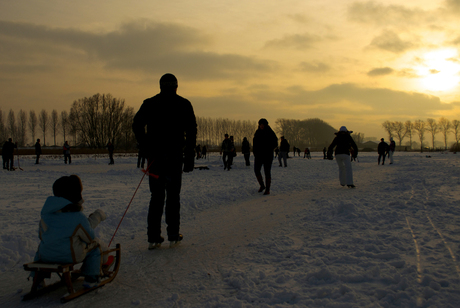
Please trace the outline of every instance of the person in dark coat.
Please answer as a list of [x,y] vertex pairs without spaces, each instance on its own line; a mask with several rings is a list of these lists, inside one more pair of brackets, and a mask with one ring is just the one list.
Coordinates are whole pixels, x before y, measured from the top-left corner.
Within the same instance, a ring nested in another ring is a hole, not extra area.
[[287,140],[282,135],[279,150],[279,154],[278,158],[279,162],[279,166],[282,167],[282,159],[284,163],[284,167],[287,167],[287,159],[290,146]]
[[10,171],[14,171],[15,170],[14,165],[14,149],[17,148],[17,144],[12,143],[12,138],[9,138],[4,144],[2,148],[3,169],[6,169]]
[[202,149],[202,158],[206,159],[207,152],[207,148],[205,144]]
[[201,159],[201,151],[202,153],[201,146],[199,145],[197,145],[195,149],[196,155],[196,156],[197,161],[200,157]]
[[385,157],[388,151],[388,145],[385,141],[384,143],[384,138],[381,138],[381,141],[378,146],[378,163],[380,166],[381,157],[382,159],[382,165],[384,165],[385,159]]
[[354,157],[357,157],[358,153],[358,149],[355,142],[351,136],[352,131],[348,131],[346,127],[342,126],[338,132],[335,132],[336,136],[331,144],[328,149],[327,154],[328,159],[333,160],[332,154],[335,147],[335,156],[339,169],[339,176],[340,184],[343,186],[347,185],[350,188],[355,188],[353,181],[352,167],[350,159],[350,148],[353,148],[354,152]]
[[36,160],[35,164],[39,164],[39,160],[40,156],[42,153],[40,142],[40,138],[39,140],[38,138],[35,144],[35,148]]
[[64,156],[65,164],[67,164],[67,159],[69,162],[70,165],[71,163],[71,159],[70,150],[71,148],[67,141],[65,141],[65,143],[63,147],[63,152]]
[[396,145],[395,141],[394,140],[392,136],[390,139],[390,144],[388,149],[388,153],[390,161],[390,164],[393,164],[393,156],[395,151]]
[[113,156],[114,152],[114,145],[109,141],[107,145],[108,150],[109,154],[109,158],[110,160],[109,165],[113,165],[114,164],[114,160]]
[[250,146],[249,142],[246,137],[243,138],[242,147],[242,153],[244,157],[246,165],[246,166],[250,166],[250,159],[249,161],[250,153]]
[[[278,139],[276,135],[269,125],[266,119],[263,118],[258,121],[259,126],[254,135],[253,143],[254,165],[254,171],[260,187],[258,192],[261,192],[265,190],[264,195],[270,194],[271,178],[271,168],[273,160],[273,153],[278,143]],[[262,177],[261,170],[262,166],[264,166],[265,184]]]
[[[144,101],[133,120],[133,131],[141,149],[145,150],[148,160],[149,187],[151,194],[148,215],[148,235],[149,249],[153,249],[159,246],[165,240],[161,235],[161,223],[164,208],[167,227],[167,233],[170,244],[175,244],[182,240],[183,236],[179,233],[180,229],[180,195],[182,179],[182,172],[193,172],[194,164],[197,129],[196,119],[192,105],[189,100],[177,95],[178,82],[175,76],[171,74],[165,74],[160,79],[160,93]],[[168,148],[168,152],[163,151]]]
[[222,143],[221,148],[220,154],[222,155],[222,159],[224,164],[224,170],[226,169],[229,171],[231,168],[232,163],[233,159],[233,152],[235,151],[233,143],[228,134],[225,134],[225,138]]

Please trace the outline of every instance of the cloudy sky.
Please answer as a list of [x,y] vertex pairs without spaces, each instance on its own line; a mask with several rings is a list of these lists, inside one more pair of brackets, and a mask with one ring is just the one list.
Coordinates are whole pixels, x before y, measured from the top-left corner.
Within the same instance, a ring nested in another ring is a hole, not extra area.
[[78,0],[0,0],[0,107],[5,115],[9,110],[69,110],[74,100],[98,93],[110,93],[137,110],[144,99],[155,95],[159,90],[158,81],[162,74],[169,72],[175,74],[179,81],[178,93],[192,101],[197,116],[252,120],[264,117],[272,124],[279,118],[319,118],[338,128],[343,125],[366,136],[385,136],[380,124],[386,120],[399,121],[444,117],[460,120],[460,0],[391,0],[367,1],[345,0],[251,0],[247,1],[183,0],[168,1],[150,0]]

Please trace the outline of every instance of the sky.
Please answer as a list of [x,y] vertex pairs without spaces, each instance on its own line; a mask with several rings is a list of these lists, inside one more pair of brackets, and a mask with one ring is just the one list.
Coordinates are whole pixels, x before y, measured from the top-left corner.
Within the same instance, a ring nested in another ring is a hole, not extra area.
[[386,135],[381,125],[385,121],[401,121],[443,117],[460,120],[460,20],[460,0],[410,0],[402,1],[308,0],[194,1],[122,0],[79,1],[57,0],[0,0],[0,107],[4,115],[10,110],[69,110],[73,101],[99,93],[109,93],[137,111],[143,100],[159,92],[159,78],[165,73],[173,73],[179,81],[178,94],[192,101],[196,116],[248,120],[267,119],[273,127],[277,118],[303,119],[320,118],[336,128],[343,126],[367,136],[382,137]]

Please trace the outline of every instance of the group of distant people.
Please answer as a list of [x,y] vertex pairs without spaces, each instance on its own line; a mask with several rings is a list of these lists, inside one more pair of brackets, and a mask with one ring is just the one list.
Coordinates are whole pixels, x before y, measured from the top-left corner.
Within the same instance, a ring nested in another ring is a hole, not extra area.
[[[178,81],[173,74],[165,74],[160,79],[160,93],[145,100],[134,117],[132,126],[139,148],[138,166],[144,168],[145,159],[147,163],[146,172],[149,176],[149,189],[151,193],[147,218],[148,249],[157,249],[164,241],[161,225],[164,212],[167,236],[171,246],[181,242],[184,236],[180,233],[180,195],[183,173],[194,171],[194,160],[205,156],[207,151],[196,146],[197,123],[192,105],[189,100],[177,95]],[[53,186],[53,196],[48,198],[43,208],[40,235],[41,242],[35,259],[50,262],[68,262],[83,261],[82,273],[85,277],[84,287],[93,287],[98,284],[101,265],[106,260],[101,260],[101,252],[107,247],[95,237],[94,230],[95,226],[107,217],[102,210],[97,210],[87,218],[81,214],[83,201],[82,194],[83,186],[80,178],[74,175],[57,179]],[[253,139],[254,171],[259,187],[259,191],[266,195],[270,194],[271,180],[271,168],[274,158],[274,151],[278,146],[278,138],[265,118],[260,118]],[[346,127],[342,126],[328,149],[324,148],[324,156],[331,160],[334,149],[339,171],[340,185],[354,188],[349,150],[353,148],[352,157],[359,155],[357,147]],[[233,138],[226,134],[221,147],[221,152],[225,170],[231,170],[233,158],[236,154]],[[278,156],[279,165],[287,167],[286,161],[290,143],[282,136]],[[242,146],[242,151],[247,166],[250,166],[249,157],[250,149],[249,142],[245,136]],[[72,240],[78,227],[83,225],[86,246],[82,246],[80,240]],[[50,219],[66,220],[65,232],[49,223]],[[54,244],[65,242],[81,246],[72,247]],[[64,251],[58,260],[53,249]],[[111,159],[113,163],[113,148],[108,146]],[[65,147],[68,156],[70,164],[70,147]],[[309,158],[309,151],[305,150],[305,157]],[[79,253],[76,261],[74,252]]]

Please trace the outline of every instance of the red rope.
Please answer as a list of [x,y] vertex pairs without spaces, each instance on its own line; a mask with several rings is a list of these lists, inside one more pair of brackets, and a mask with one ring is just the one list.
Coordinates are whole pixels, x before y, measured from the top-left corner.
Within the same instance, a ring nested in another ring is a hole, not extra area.
[[152,161],[146,170],[143,169],[142,171],[144,174],[139,183],[128,205],[117,227],[109,243],[108,247],[110,247],[111,244],[114,238],[114,237],[118,230],[128,210],[138,190],[146,174],[147,175],[152,176],[157,179],[159,178],[159,176],[151,173],[149,173],[150,166],[153,162],[153,159]]

